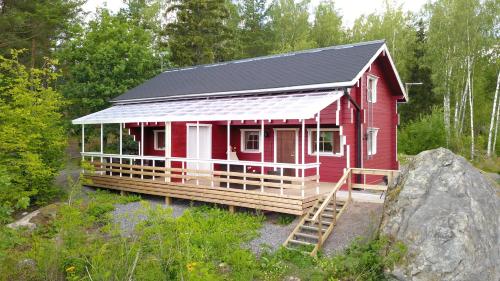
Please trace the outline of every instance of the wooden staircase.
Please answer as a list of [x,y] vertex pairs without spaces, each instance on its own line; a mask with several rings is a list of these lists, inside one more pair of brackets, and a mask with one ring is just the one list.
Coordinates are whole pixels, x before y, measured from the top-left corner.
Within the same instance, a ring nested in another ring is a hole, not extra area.
[[[386,176],[389,184],[392,180],[396,171],[388,170],[363,169],[355,168],[349,168],[336,184],[331,192],[325,196],[321,197],[311,209],[305,214],[284,243],[283,246],[289,249],[299,250],[312,256],[316,255],[318,251],[322,246],[324,242],[332,232],[337,222],[352,200],[351,195],[353,187],[359,187],[368,189],[378,192],[385,192],[387,189],[387,185],[370,185],[352,184],[352,174],[373,175]],[[347,200],[338,200],[337,193],[344,184],[347,184],[348,195]]]

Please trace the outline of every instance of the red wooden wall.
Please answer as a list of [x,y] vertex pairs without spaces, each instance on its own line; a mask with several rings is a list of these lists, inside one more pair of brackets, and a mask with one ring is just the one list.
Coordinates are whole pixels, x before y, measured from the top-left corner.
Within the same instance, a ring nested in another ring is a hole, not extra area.
[[[397,130],[397,112],[396,101],[398,97],[393,94],[393,81],[387,77],[387,62],[380,56],[361,78],[358,84],[352,88],[350,93],[362,108],[361,116],[362,120],[362,166],[366,168],[398,169],[396,136]],[[338,103],[334,103],[322,110],[320,118],[322,127],[342,127],[342,133],[346,138],[345,144],[350,146],[350,167],[356,167],[356,144],[355,109],[344,96],[340,101],[340,108],[338,124],[336,120]],[[373,127],[379,128],[377,140],[377,153],[370,158],[367,154],[367,142],[366,138],[367,120],[365,114],[368,105],[366,98],[366,81],[368,73],[379,77],[377,85],[377,101],[373,105]],[[336,182],[342,175],[348,161],[346,151],[348,146],[344,146],[344,156],[320,156],[321,167],[320,172],[321,181],[328,182]],[[235,147],[239,160],[261,161],[261,153],[245,153],[240,150],[240,130],[244,128],[251,128],[260,129],[260,121],[231,121],[231,146]],[[274,162],[274,128],[301,128],[300,120],[274,120],[270,122],[265,120],[265,130],[268,135],[264,140],[265,162]],[[200,122],[212,124],[212,158],[217,159],[226,159],[227,137],[227,121],[221,122]],[[186,157],[186,141],[187,129],[186,122],[174,122],[171,127],[172,137],[172,157]],[[145,155],[153,155],[164,156],[164,151],[154,150],[153,129],[164,129],[164,123],[147,123],[145,127]],[[316,123],[314,119],[308,119],[306,123],[305,163],[316,162],[316,156],[308,154],[307,147],[308,135],[307,128],[316,128]],[[136,140],[140,140],[140,130],[137,123],[127,124],[132,134],[136,135]],[[299,143],[298,156],[298,163],[301,163],[301,137],[299,129],[298,139]],[[368,183],[380,180],[380,177],[368,177],[364,180]],[[305,175],[311,175],[315,172],[311,170]]]

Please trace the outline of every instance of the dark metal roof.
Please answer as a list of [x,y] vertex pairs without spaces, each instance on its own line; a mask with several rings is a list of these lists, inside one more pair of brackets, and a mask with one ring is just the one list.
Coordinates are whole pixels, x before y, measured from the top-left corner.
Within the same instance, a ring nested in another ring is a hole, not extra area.
[[375,41],[308,50],[286,54],[253,58],[170,70],[162,73],[138,86],[115,98],[112,102],[117,102],[144,99],[157,99],[190,95],[204,95],[250,91],[331,83],[351,82],[368,63],[385,42],[384,40]]

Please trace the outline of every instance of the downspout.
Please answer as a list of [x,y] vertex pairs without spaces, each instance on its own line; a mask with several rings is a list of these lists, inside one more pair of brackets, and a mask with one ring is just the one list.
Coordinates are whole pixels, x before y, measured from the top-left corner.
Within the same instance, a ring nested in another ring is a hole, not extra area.
[[[345,87],[344,89],[343,87],[344,94],[355,108],[356,110],[355,118],[356,130],[356,137],[357,141],[356,146],[356,156],[355,167],[357,168],[361,168],[361,157],[362,141],[361,122],[360,113],[361,109],[359,105],[350,95],[347,87]],[[358,183],[361,182],[361,176],[362,175],[358,174],[356,176],[356,180]]]

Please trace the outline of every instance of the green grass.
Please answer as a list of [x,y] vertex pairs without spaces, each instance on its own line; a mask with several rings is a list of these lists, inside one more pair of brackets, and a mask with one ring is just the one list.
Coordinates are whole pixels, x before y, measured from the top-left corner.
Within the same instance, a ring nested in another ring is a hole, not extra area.
[[32,232],[21,230],[12,230],[4,227],[0,229],[0,280],[194,280],[282,280],[290,276],[298,277],[302,280],[382,280],[383,268],[392,266],[404,253],[404,247],[392,246],[388,240],[378,239],[368,243],[357,241],[343,254],[333,257],[321,257],[314,258],[297,251],[291,251],[283,248],[276,251],[267,251],[257,258],[245,245],[257,236],[265,217],[242,213],[233,214],[215,207],[190,207],[181,217],[173,218],[171,209],[142,202],[141,215],[146,218],[135,228],[135,235],[123,237],[111,218],[111,213],[115,205],[140,200],[138,196],[124,196],[102,191],[89,194],[88,201],[76,197],[68,203],[58,205],[57,218]]

